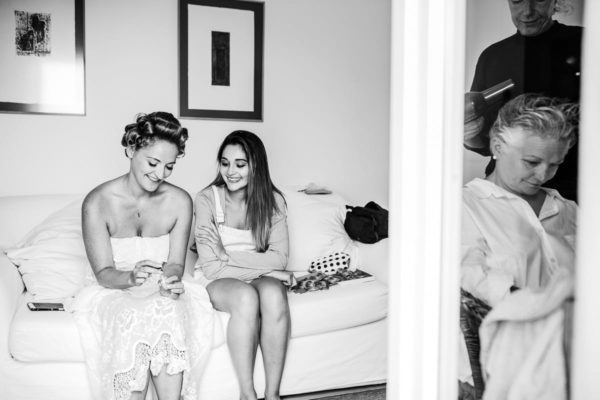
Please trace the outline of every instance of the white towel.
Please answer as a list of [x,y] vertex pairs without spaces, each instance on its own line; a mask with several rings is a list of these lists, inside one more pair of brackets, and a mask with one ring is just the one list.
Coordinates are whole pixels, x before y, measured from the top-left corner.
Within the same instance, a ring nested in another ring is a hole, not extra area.
[[564,352],[563,341],[565,317],[563,307],[567,299],[573,295],[573,279],[569,272],[565,270],[557,274],[545,288],[536,290],[527,289],[519,290],[509,295],[492,309],[483,321],[480,328],[481,350],[480,358],[486,386],[483,400],[567,400],[566,360]]

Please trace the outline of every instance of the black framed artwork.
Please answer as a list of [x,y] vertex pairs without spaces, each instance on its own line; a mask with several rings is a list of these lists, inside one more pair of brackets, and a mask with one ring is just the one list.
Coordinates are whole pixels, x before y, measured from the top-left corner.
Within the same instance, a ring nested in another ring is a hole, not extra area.
[[179,74],[180,116],[213,119],[225,119],[262,120],[263,53],[264,3],[258,2],[234,0],[179,0]]
[[84,4],[84,0],[0,0],[0,112],[85,115]]

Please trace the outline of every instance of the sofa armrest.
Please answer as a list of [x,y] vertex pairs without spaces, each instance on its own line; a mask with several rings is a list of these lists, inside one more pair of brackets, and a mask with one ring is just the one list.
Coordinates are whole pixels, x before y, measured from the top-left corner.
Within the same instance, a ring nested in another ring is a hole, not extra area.
[[372,244],[367,244],[359,242],[354,242],[358,249],[358,261],[354,265],[354,266],[371,274],[383,283],[388,284],[389,252],[389,239],[383,239],[376,243]]
[[10,357],[8,343],[10,328],[17,304],[20,296],[24,289],[23,281],[16,267],[8,258],[4,253],[0,253],[0,360],[4,360]]

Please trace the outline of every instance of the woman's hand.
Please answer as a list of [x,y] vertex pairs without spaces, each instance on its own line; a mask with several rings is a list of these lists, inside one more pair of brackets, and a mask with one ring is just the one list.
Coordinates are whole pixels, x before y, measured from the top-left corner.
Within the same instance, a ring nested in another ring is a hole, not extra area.
[[172,299],[177,299],[184,291],[184,285],[177,275],[172,275],[168,277],[162,277],[159,283],[159,292],[161,296],[168,297]]
[[263,275],[264,276],[266,276],[274,278],[280,280],[286,286],[293,287],[297,285],[297,281],[293,273],[294,272],[287,271],[275,270]]
[[198,229],[201,231],[196,233],[196,238],[199,243],[208,245],[212,250],[217,258],[223,261],[228,261],[228,256],[222,242],[220,235],[216,226],[214,223],[209,226],[202,226]]
[[138,262],[137,262],[133,269],[130,273],[130,278],[129,278],[131,286],[139,286],[143,284],[152,274],[162,274],[162,263],[157,262],[150,260],[143,260]]

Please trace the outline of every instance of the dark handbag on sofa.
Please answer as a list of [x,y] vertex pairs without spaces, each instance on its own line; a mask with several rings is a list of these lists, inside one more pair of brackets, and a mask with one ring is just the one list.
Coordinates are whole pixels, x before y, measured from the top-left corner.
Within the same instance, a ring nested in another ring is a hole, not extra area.
[[349,236],[354,240],[369,244],[378,242],[380,240],[388,237],[388,211],[371,200],[363,207],[357,206],[355,207],[346,205],[347,212],[344,227]]

